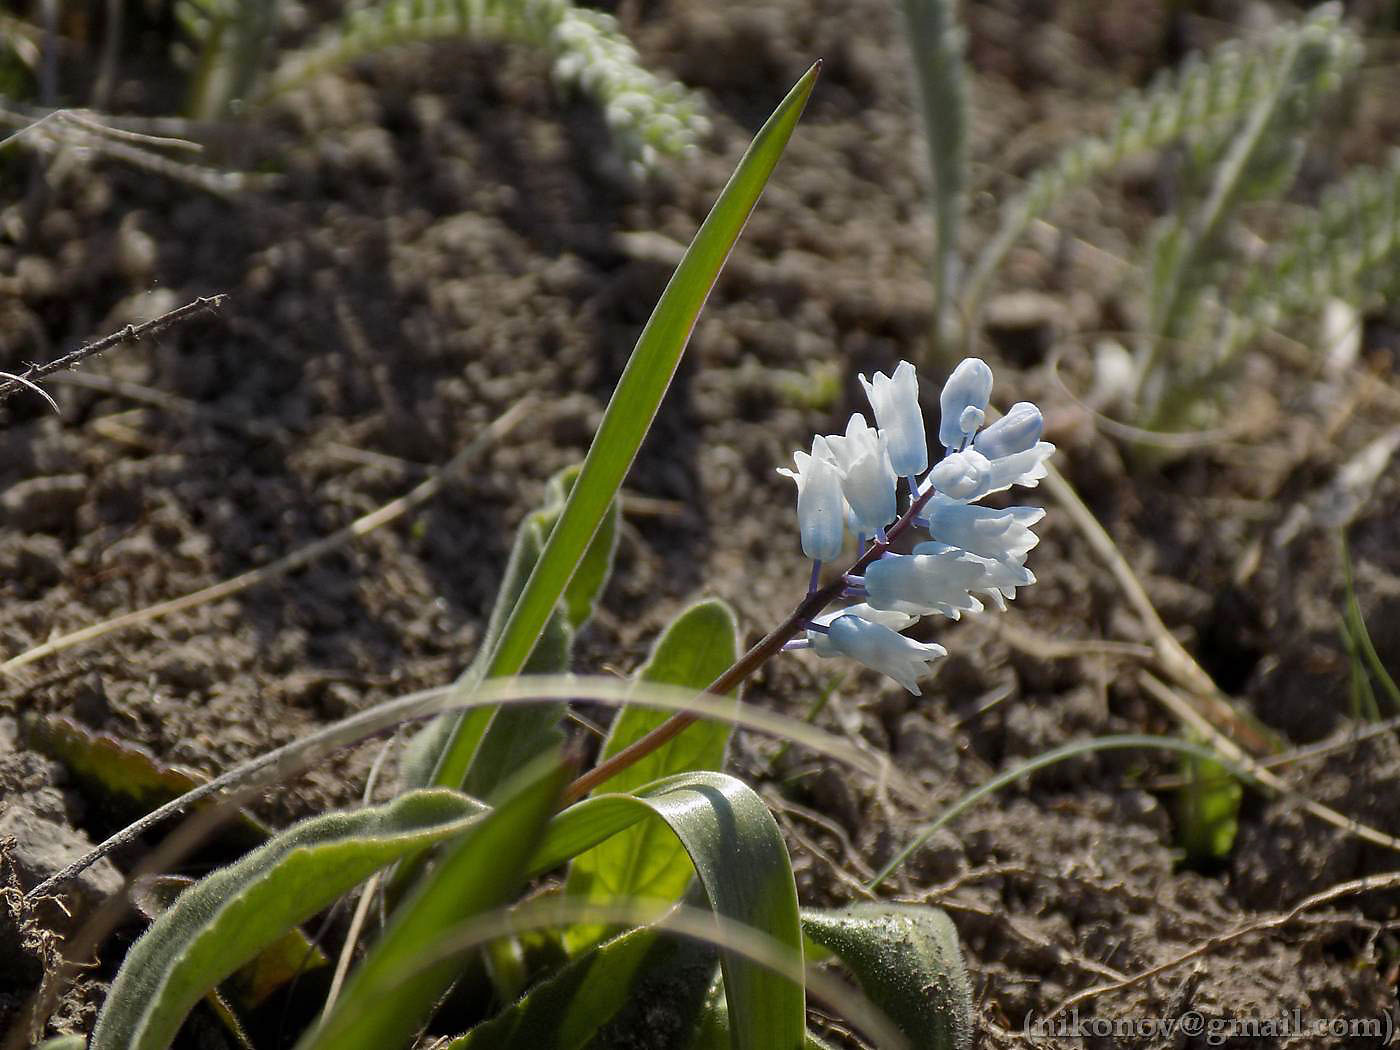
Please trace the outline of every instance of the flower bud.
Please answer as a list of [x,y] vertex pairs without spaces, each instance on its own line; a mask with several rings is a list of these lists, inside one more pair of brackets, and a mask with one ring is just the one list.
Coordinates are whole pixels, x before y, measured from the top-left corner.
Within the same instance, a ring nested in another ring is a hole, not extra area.
[[940,443],[948,450],[958,451],[983,422],[993,383],[993,376],[988,364],[977,358],[965,358],[951,373],[940,394],[941,416],[939,434]]
[[1037,406],[1028,402],[1017,402],[1007,413],[976,436],[974,447],[990,460],[1025,451],[1034,447],[1040,439],[1043,429],[1043,418]]

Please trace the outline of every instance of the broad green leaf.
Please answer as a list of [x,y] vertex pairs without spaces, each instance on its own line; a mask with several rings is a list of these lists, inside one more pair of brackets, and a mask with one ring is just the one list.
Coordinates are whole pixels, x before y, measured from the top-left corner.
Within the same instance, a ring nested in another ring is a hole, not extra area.
[[[702,307],[784,149],[812,91],[820,66],[818,62],[802,77],[759,132],[687,250],[643,330],[614,391],[563,512],[491,652],[486,677],[510,676],[521,672],[615,498],[668,388]],[[465,769],[475,745],[465,728],[451,739],[435,782],[454,783],[446,773]]]
[[92,1035],[91,1050],[162,1050],[170,1044],[188,1011],[207,992],[296,925],[318,912],[378,869],[466,830],[480,819],[480,806],[449,790],[429,790],[410,793],[386,805],[316,817],[289,828],[236,863],[211,874],[186,890],[132,947],[114,981]]
[[[632,795],[610,794],[584,800],[558,815],[532,866],[537,867],[564,841],[585,849],[601,840],[589,836],[609,834],[628,826],[625,810],[650,812],[666,823],[686,850],[712,909],[723,918],[758,930],[800,958],[802,947],[795,885],[786,848],[779,828],[759,796],[736,778],[717,772],[694,772],[669,777]],[[737,1050],[788,1050],[801,1046],[805,1021],[805,994],[803,986],[734,951],[721,947],[721,963]]]
[[1235,840],[1243,791],[1240,781],[1217,762],[1188,754],[1182,756],[1181,767],[1185,782],[1177,793],[1178,841],[1192,861],[1218,861],[1228,856]]
[[[718,954],[710,945],[666,935],[648,926],[629,931],[582,954],[496,1016],[450,1044],[448,1050],[598,1050],[635,1044],[636,1031],[645,1028],[654,1039],[649,1045],[683,1050],[717,971]],[[624,1045],[616,1037],[620,1031],[632,1039]],[[665,1040],[663,1031],[675,1034],[674,1040]]]
[[461,971],[463,952],[423,964],[442,931],[501,905],[522,888],[527,862],[534,853],[548,819],[557,804],[568,772],[553,753],[540,756],[503,787],[496,805],[445,851],[414,893],[400,905],[384,935],[351,976],[329,1017],[297,1044],[300,1050],[390,1050],[407,1045]]
[[913,1050],[968,1050],[972,1044],[972,991],[959,946],[956,930],[944,911],[930,906],[862,903],[835,911],[803,910],[802,923],[805,936],[837,955],[857,979],[866,995],[905,1033]]
[[[405,753],[403,782],[412,788],[434,783],[454,787],[465,786],[469,794],[486,795],[507,774],[555,743],[554,731],[563,713],[563,704],[539,705],[508,713],[491,708],[440,716],[414,737]],[[587,622],[610,575],[616,545],[618,508],[613,501],[525,669],[530,674],[568,671],[573,634]],[[557,522],[581,468],[573,465],[555,474],[548,482],[543,506],[522,521],[476,658],[460,678],[455,688],[467,692],[485,677],[487,659],[551,532]],[[447,744],[455,733],[458,739],[457,762],[449,764],[444,760]]]
[[[592,902],[650,899],[664,906],[680,898],[693,877],[692,865],[677,837],[654,821],[640,821],[573,860],[566,892]],[[711,599],[688,608],[665,631],[637,676],[638,681],[682,686],[703,690],[738,659],[738,625],[727,603]],[[627,792],[672,774],[722,767],[732,726],[716,721],[698,721],[662,747],[620,773],[609,782],[609,792]],[[628,706],[617,715],[599,758],[610,757],[671,717],[653,709]],[[590,924],[575,927],[566,934],[566,944],[573,953],[597,943],[606,935],[606,927]]]
[[575,803],[555,816],[548,824],[544,838],[530,864],[531,875],[542,874],[579,855],[609,838],[651,816],[649,809],[632,795],[606,794],[588,798]]

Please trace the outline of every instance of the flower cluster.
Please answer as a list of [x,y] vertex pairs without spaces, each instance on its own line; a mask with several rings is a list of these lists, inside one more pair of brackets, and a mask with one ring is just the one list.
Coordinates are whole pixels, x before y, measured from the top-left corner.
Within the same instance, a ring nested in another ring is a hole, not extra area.
[[[864,573],[847,573],[842,594],[860,603],[818,614],[805,624],[807,637],[788,643],[787,648],[811,648],[820,656],[843,655],[896,679],[914,694],[920,693],[918,681],[930,662],[947,654],[942,646],[912,640],[900,633],[922,615],[939,614],[952,619],[983,609],[983,597],[1002,610],[1018,589],[1035,581],[1024,561],[1039,540],[1030,529],[1045,513],[1033,507],[988,508],[973,505],[983,497],[1015,486],[1036,487],[1054,446],[1041,440],[1043,421],[1037,406],[1018,402],[1003,416],[985,427],[993,377],[988,365],[971,357],[956,367],[941,392],[938,440],[945,453],[931,470],[914,366],[902,361],[890,376],[861,377],[877,423],[873,428],[859,412],[852,415],[843,435],[815,436],[811,453],[796,452],[796,470],[779,469],[796,482],[802,549],[813,562],[812,591],[817,589],[821,563],[840,557],[847,529],[856,535]],[[903,555],[889,550],[894,535],[915,524],[931,537]],[[911,503],[901,517],[897,510],[900,478],[908,487]]]

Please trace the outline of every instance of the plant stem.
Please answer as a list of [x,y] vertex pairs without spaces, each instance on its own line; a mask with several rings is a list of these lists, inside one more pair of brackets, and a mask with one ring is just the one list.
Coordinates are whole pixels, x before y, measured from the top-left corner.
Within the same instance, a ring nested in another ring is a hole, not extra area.
[[[825,586],[810,592],[784,621],[771,631],[705,689],[706,693],[722,696],[734,690],[773,656],[846,589],[846,576],[862,573],[867,566],[888,552],[893,543],[918,517],[934,491],[931,484],[927,491],[915,497],[907,510],[887,531],[884,539],[873,542],[850,567]],[[697,720],[699,716],[686,712],[674,715],[649,733],[630,744],[573,781],[564,792],[565,805],[575,801],[667,743]]]

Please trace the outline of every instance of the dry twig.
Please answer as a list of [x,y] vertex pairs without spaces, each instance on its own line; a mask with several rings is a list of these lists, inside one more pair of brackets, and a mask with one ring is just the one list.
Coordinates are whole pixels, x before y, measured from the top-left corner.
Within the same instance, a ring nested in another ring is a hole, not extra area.
[[[1400,888],[1400,870],[1345,882],[1305,898],[1288,911],[1254,920],[1208,939],[1162,963],[1115,981],[1081,990],[1070,996],[1046,1014],[1045,1018],[1054,1018],[1082,1003],[1103,994],[1132,987],[1208,953],[1251,935],[1278,929],[1300,920],[1306,912],[1339,899],[1359,894]],[[1350,921],[1350,917],[1343,917],[1342,921]]]
[[0,403],[24,389],[32,389],[36,383],[48,376],[69,369],[94,356],[121,344],[157,335],[197,315],[218,310],[227,301],[227,296],[221,294],[200,298],[139,325],[129,325],[118,331],[82,346],[46,364],[32,366],[23,373],[0,380]]

